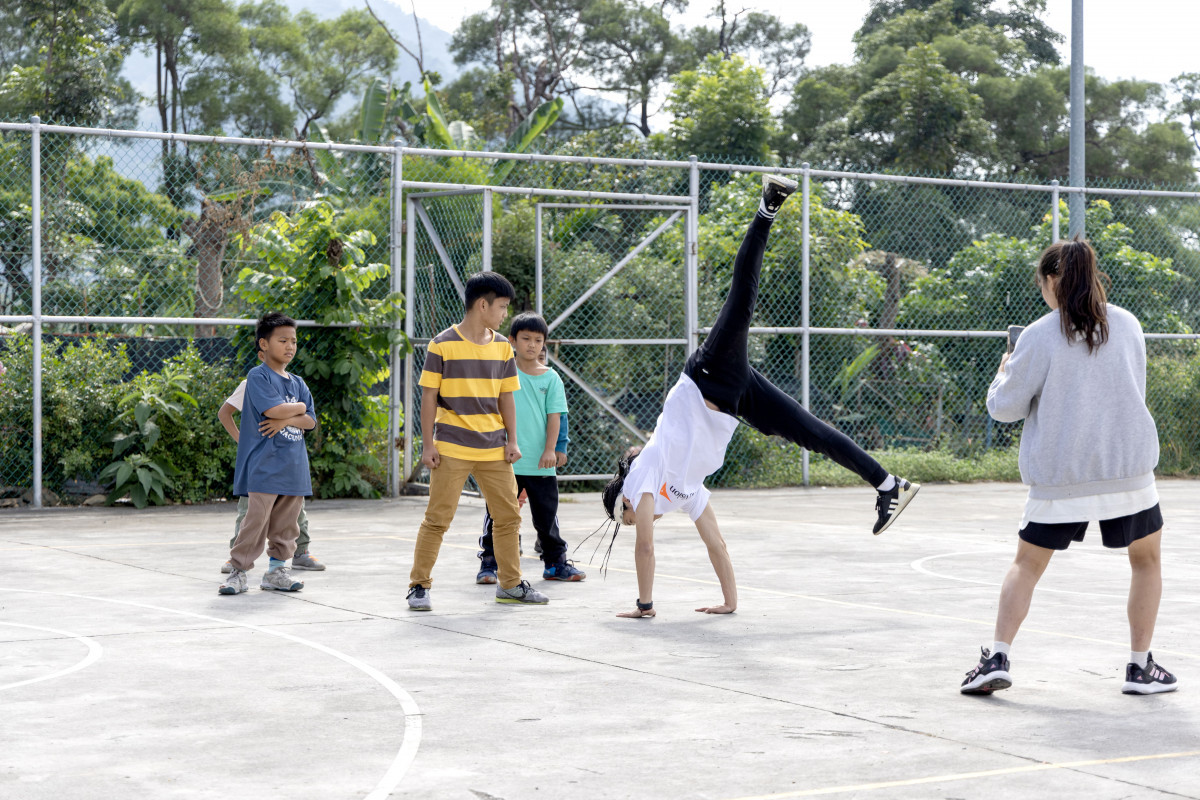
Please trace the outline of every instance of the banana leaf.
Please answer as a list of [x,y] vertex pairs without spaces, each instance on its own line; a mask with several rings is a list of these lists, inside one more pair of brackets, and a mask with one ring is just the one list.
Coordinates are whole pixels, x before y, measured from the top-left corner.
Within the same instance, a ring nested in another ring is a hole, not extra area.
[[449,124],[449,132],[456,148],[463,150],[469,150],[476,139],[476,133],[473,127],[464,121],[457,120]]
[[368,83],[361,102],[360,117],[360,141],[367,144],[375,144],[379,142],[383,134],[388,108],[391,103],[393,93],[389,83],[381,78],[377,77]]
[[455,149],[455,145],[439,102],[427,77],[423,85],[426,93],[427,116],[430,123],[425,133],[425,139],[427,144],[433,147],[438,147],[446,149]]
[[[325,176],[325,180],[335,181],[335,176],[341,173],[342,164],[337,159],[332,150],[312,150],[312,156],[317,162],[317,166]],[[329,144],[329,131],[325,131],[325,126],[314,121],[308,128],[308,141]]]
[[[524,153],[536,139],[558,119],[563,107],[562,97],[542,104],[514,130],[504,146],[504,152],[517,153]],[[491,173],[493,185],[499,185],[503,183],[517,162],[510,160],[496,161]]]

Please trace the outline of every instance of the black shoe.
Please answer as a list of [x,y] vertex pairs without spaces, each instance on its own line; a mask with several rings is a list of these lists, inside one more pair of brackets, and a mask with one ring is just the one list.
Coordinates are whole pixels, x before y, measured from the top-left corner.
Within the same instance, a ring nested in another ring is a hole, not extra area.
[[959,691],[964,694],[990,694],[994,691],[1009,688],[1012,684],[1011,678],[1009,674],[1009,659],[1005,653],[997,653],[992,656],[987,648],[981,648],[981,656],[979,664],[972,670],[967,673]]
[[1122,689],[1123,694],[1137,694],[1141,695],[1174,691],[1178,688],[1177,679],[1170,673],[1154,662],[1152,654],[1148,654],[1147,665],[1144,669],[1135,663],[1128,663],[1126,671],[1126,679]]
[[914,484],[896,476],[895,484],[891,490],[884,492],[878,492],[876,507],[878,517],[872,532],[877,535],[886,530],[916,495],[921,488],[920,484]]
[[798,182],[781,176],[764,174],[762,195],[763,203],[769,216],[774,217],[777,213],[785,200],[798,189]]

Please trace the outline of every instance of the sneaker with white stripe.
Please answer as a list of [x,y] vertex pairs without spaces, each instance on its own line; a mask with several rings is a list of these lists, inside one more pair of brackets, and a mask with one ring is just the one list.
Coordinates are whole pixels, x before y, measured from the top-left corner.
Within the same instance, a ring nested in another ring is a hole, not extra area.
[[1126,679],[1122,689],[1123,694],[1135,694],[1142,695],[1175,691],[1178,687],[1177,678],[1154,662],[1152,654],[1148,654],[1147,665],[1144,669],[1134,662],[1127,663],[1126,674]]
[[895,484],[891,490],[878,492],[876,507],[878,517],[873,529],[873,534],[878,535],[887,529],[915,496],[922,486],[899,477],[895,477]]

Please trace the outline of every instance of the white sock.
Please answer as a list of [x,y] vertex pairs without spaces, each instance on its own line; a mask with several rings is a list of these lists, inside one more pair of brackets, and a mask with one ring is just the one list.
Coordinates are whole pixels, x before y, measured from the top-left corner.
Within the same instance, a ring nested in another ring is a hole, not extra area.
[[1007,656],[1011,647],[1010,643],[995,641],[992,647],[991,654],[994,655],[998,653],[1002,653]]
[[1145,669],[1148,663],[1149,651],[1131,651],[1130,662],[1132,663],[1136,663],[1140,668]]
[[768,210],[764,199],[760,199],[760,203],[757,212],[769,220],[773,220],[776,216],[776,213],[771,212]]
[[890,491],[896,484],[895,476],[889,474],[885,481],[883,483],[876,487],[877,491],[882,492]]

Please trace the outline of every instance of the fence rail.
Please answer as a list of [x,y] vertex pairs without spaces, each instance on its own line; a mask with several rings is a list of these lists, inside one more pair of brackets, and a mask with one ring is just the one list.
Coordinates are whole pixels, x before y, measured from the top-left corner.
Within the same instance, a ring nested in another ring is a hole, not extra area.
[[[590,481],[606,474],[623,441],[651,430],[663,396],[719,306],[741,228],[757,201],[743,175],[779,173],[800,177],[799,209],[784,209],[768,252],[752,345],[757,367],[811,408],[870,445],[943,441],[951,428],[962,444],[986,422],[980,404],[995,354],[987,342],[1003,337],[1005,324],[1029,321],[1040,313],[1030,279],[1033,255],[1059,236],[1063,194],[1093,199],[1103,265],[1113,276],[1112,300],[1142,317],[1155,358],[1190,358],[1200,323],[1200,192],[1022,183],[850,172],[717,161],[443,150],[408,146],[292,141],[47,125],[0,122],[0,156],[10,168],[0,183],[0,310],[0,325],[29,326],[0,335],[0,342],[27,337],[32,344],[28,428],[0,425],[0,439],[16,446],[0,462],[0,487],[28,485],[40,506],[44,479],[44,340],[57,345],[80,328],[124,331],[151,326],[217,329],[254,325],[258,310],[237,299],[236,267],[249,256],[225,251],[237,232],[264,224],[268,214],[336,195],[377,238],[370,255],[389,266],[389,289],[405,294],[404,332],[419,352],[393,348],[386,386],[388,423],[379,433],[386,449],[389,493],[423,479],[414,462],[419,415],[413,398],[421,348],[456,315],[464,276],[504,261],[506,274],[528,290],[527,303],[552,320],[551,360],[572,386],[572,465],[563,477]],[[741,433],[729,456],[745,481],[765,480],[757,467],[773,458],[769,445]],[[508,186],[487,182],[489,164],[515,162]],[[325,324],[303,318],[302,328],[363,328],[359,320]],[[935,423],[919,418],[932,403],[938,408]],[[204,215],[214,207],[227,213],[216,223]],[[200,275],[206,253],[217,274]],[[1196,449],[1197,441],[1176,441],[1176,450]],[[1153,398],[1169,395],[1168,387],[1151,386]],[[805,452],[800,476],[810,478]]]

